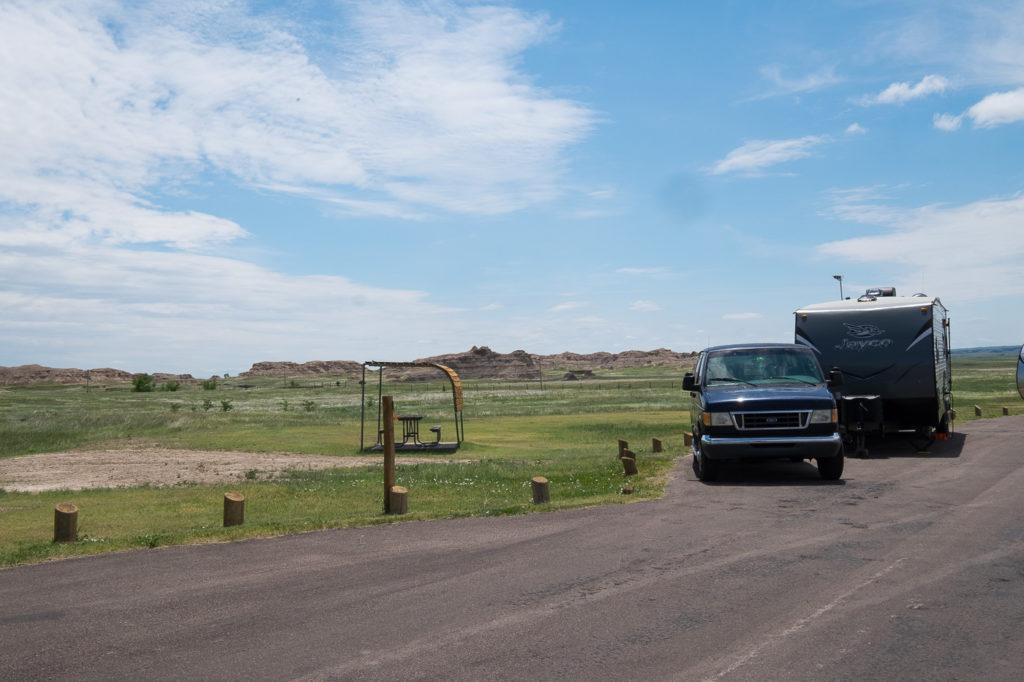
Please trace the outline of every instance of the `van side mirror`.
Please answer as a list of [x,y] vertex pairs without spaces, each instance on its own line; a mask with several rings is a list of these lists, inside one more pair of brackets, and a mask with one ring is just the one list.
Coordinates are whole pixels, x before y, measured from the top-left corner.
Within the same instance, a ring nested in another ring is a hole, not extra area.
[[844,382],[843,376],[841,370],[834,367],[829,372],[828,383],[831,388],[837,388],[842,386]]
[[682,391],[697,391],[698,389],[695,382],[695,378],[693,374],[688,372],[684,376],[682,386]]

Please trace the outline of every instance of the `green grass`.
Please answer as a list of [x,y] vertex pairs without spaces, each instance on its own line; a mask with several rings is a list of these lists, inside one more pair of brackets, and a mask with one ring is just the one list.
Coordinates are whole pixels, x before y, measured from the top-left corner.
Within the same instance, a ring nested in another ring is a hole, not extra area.
[[[650,499],[661,496],[674,458],[683,453],[683,434],[690,429],[680,375],[655,368],[601,373],[577,382],[539,381],[465,381],[465,443],[454,456],[468,463],[398,465],[397,483],[409,489],[409,514],[401,517],[383,515],[383,469],[368,467],[289,472],[269,480],[244,480],[229,485],[156,487],[30,493],[0,492],[0,566],[124,549],[223,541],[323,529],[421,519],[512,514]],[[132,393],[123,387],[39,386],[0,389],[0,457],[78,449],[125,447],[140,443],[169,448],[322,454],[344,457],[358,454],[361,393],[359,383],[334,378],[321,382],[268,379],[224,380],[214,392],[188,385],[175,392]],[[1016,415],[1024,412],[1014,381],[1015,355],[953,358],[954,388],[959,424],[974,419],[973,405],[981,405],[985,417],[1000,415],[1004,404]],[[426,414],[426,423],[443,425],[445,440],[453,436],[451,395],[445,382],[385,383],[384,394],[394,396],[398,411]],[[53,508],[63,501],[79,506],[79,542],[53,544]],[[640,475],[631,479],[634,495],[620,494],[626,480],[616,456],[616,440],[626,439],[639,457]],[[246,497],[245,525],[227,529],[221,527],[223,493],[232,489]],[[376,441],[377,380],[367,386],[366,445]],[[550,479],[551,505],[533,506],[529,479],[540,474]],[[651,438],[663,439],[665,453],[651,453]],[[231,411],[220,410],[221,400],[231,400]]]

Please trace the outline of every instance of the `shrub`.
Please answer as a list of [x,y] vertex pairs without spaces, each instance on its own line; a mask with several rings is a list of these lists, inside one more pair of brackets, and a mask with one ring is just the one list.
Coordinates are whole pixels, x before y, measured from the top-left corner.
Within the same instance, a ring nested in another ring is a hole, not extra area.
[[211,378],[202,382],[202,388],[205,390],[215,390],[217,387],[217,377],[211,377]]
[[161,385],[160,390],[166,391],[173,392],[177,391],[180,387],[180,382],[176,381],[167,381]]
[[231,399],[222,400],[220,401],[221,407],[222,412],[228,412],[233,408]]
[[304,409],[308,412],[314,411],[315,407],[315,402],[311,400],[304,400],[302,404]]
[[155,383],[152,375],[143,373],[134,376],[132,380],[133,386],[132,390],[135,392],[150,392],[154,390]]
[[204,411],[208,411],[213,408],[213,404],[212,400],[208,399],[203,399],[202,404],[202,408]]

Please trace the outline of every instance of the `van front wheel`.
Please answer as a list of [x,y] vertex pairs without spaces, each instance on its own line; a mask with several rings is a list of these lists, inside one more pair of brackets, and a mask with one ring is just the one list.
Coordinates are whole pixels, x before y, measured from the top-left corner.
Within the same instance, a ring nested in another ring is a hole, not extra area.
[[827,458],[819,458],[817,461],[819,473],[822,479],[829,480],[838,480],[842,475],[844,467],[844,457],[840,454],[839,456]]

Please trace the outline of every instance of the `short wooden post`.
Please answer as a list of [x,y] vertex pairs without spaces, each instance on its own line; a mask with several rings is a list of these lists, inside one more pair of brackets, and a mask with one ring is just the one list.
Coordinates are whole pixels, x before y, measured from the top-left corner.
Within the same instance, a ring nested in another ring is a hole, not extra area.
[[54,542],[74,542],[78,540],[77,527],[77,521],[78,509],[74,504],[68,503],[61,503],[55,506],[54,525]]
[[531,479],[531,486],[534,504],[542,504],[550,502],[549,485],[549,480],[542,476],[536,476]]
[[395,445],[394,424],[395,418],[393,396],[382,396],[383,417],[384,457],[384,513],[391,513],[391,490],[395,483]]
[[635,458],[627,455],[621,458],[624,469],[624,475],[629,476],[638,474],[638,471]]
[[628,451],[628,442],[624,440],[618,439],[618,456],[620,459],[624,456],[624,452]]
[[237,492],[228,492],[224,494],[223,511],[223,526],[227,527],[244,524],[244,496]]
[[626,495],[633,494],[634,490],[633,485],[629,484],[624,484],[620,489],[620,493]]
[[1009,414],[1009,408],[1005,406],[1003,407],[1002,408],[1002,412],[1003,416],[1008,416]]
[[693,440],[693,436],[691,432],[684,432],[684,447],[691,447]]
[[662,441],[658,438],[652,438],[652,453],[658,453],[662,452]]
[[389,506],[391,514],[406,514],[408,510],[408,492],[406,488],[402,486],[395,485],[390,488],[389,499],[390,502]]
[[980,406],[976,405],[974,407],[976,417],[977,416],[982,416],[982,410]]

